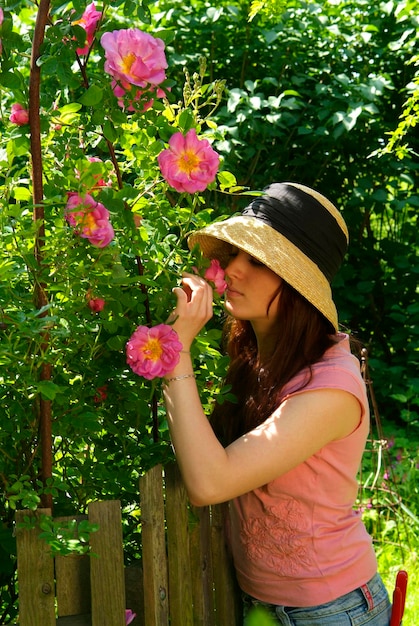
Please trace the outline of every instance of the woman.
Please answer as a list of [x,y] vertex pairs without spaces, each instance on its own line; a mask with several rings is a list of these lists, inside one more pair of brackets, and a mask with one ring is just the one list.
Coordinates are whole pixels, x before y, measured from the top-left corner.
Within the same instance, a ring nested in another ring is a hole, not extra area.
[[183,287],[174,289],[177,297],[173,326],[183,346],[179,364],[166,378],[164,393],[173,445],[191,502],[198,506],[230,501],[229,538],[239,585],[244,593],[245,611],[254,604],[264,604],[280,625],[350,625],[389,626],[391,606],[379,574],[372,544],[359,514],[352,509],[357,493],[357,474],[369,429],[368,402],[357,359],[350,353],[348,336],[338,332],[338,320],[329,285],[345,256],[348,239],[347,226],[337,209],[320,193],[295,183],[273,183],[239,215],[209,226],[189,237],[190,247],[198,245],[206,257],[218,259],[224,268],[227,285],[224,305],[228,313],[228,349],[231,359],[225,382],[231,385],[238,402],[216,406],[210,423],[204,414],[195,383],[189,349],[195,337],[212,315],[212,289],[204,279],[187,272],[182,279]]

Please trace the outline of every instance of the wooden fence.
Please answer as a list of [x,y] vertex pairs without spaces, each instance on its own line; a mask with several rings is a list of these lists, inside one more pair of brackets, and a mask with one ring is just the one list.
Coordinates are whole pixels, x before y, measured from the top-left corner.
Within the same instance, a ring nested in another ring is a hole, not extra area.
[[[88,507],[88,520],[99,525],[99,530],[91,535],[90,541],[92,556],[69,555],[52,558],[47,545],[39,536],[39,527],[29,530],[18,527],[26,515],[35,515],[28,510],[16,512],[19,592],[19,626],[125,626],[125,608],[132,608],[138,614],[131,626],[237,626],[241,623],[239,595],[224,539],[223,506],[195,508],[190,506],[177,466],[173,463],[164,467],[156,466],[140,479],[140,494],[142,541],[142,567],[124,567],[121,514],[119,501],[92,502]],[[49,508],[36,511],[35,516],[50,514]],[[73,518],[59,518],[66,521]]]

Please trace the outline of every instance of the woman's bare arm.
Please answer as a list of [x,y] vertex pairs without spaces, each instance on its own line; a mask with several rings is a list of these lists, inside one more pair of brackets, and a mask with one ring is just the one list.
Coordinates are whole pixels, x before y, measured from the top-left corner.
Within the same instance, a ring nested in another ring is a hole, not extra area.
[[[203,410],[194,378],[183,378],[169,382],[163,389],[171,437],[182,475],[191,501],[196,505],[205,505],[225,501],[259,487],[280,476],[311,456],[329,442],[346,436],[356,428],[360,421],[361,409],[359,402],[353,395],[345,391],[330,389],[303,392],[289,398],[262,424],[240,438],[224,449],[215,436]],[[188,350],[195,336],[212,315],[212,289],[200,278],[189,274],[183,279],[189,295],[180,289],[176,290],[178,299],[173,326],[177,332],[185,350]],[[167,375],[168,379],[193,373],[190,355],[182,353],[179,363],[173,371]]]

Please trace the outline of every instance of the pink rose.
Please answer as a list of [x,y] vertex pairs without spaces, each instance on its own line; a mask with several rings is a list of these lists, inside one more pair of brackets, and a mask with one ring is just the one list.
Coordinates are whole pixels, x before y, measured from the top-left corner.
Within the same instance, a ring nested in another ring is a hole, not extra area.
[[151,380],[157,377],[162,377],[176,366],[179,361],[179,354],[183,345],[179,342],[177,334],[170,325],[160,324],[150,328],[143,326],[139,326],[133,334],[127,343],[126,348],[127,363],[135,373],[149,380]]
[[164,41],[133,27],[133,29],[119,30],[104,33],[101,38],[101,44],[105,51],[106,59],[104,69],[109,74],[126,89],[126,84],[130,84],[145,88],[151,85],[155,86],[166,80],[165,71],[167,64],[164,49]]
[[206,280],[214,283],[215,289],[218,294],[221,295],[224,293],[227,287],[227,284],[225,280],[225,273],[218,260],[212,258],[210,265],[211,266],[205,270],[204,276]]
[[69,192],[65,213],[66,219],[70,225],[74,227],[76,232],[80,237],[88,239],[92,245],[102,248],[109,244],[114,237],[114,231],[112,226],[109,221],[109,213],[103,204],[97,202],[88,194],[82,196],[75,192]]
[[88,305],[91,311],[96,313],[102,311],[104,308],[106,303],[104,299],[100,298],[92,298],[88,301]]
[[95,3],[93,2],[89,5],[88,5],[81,18],[81,19],[73,22],[73,25],[77,25],[83,28],[86,32],[86,45],[82,48],[77,48],[77,54],[80,56],[88,54],[88,52],[93,42],[94,38],[94,34],[96,30],[98,22],[99,22],[102,16],[101,12],[96,10]]
[[131,609],[126,609],[125,612],[125,620],[126,626],[127,626],[132,623],[136,616],[136,612],[135,614]]
[[158,156],[158,163],[163,176],[170,186],[180,192],[194,193],[198,191],[204,191],[209,184],[215,180],[219,165],[219,155],[213,149],[206,139],[198,139],[195,129],[191,129],[184,135],[180,132],[175,133],[169,140],[169,148],[162,151]]
[[106,400],[107,396],[107,385],[103,385],[103,386],[97,388],[96,393],[93,399],[96,404],[100,403]]
[[11,114],[9,118],[10,122],[16,124],[20,126],[28,124],[29,120],[29,114],[28,110],[22,107],[19,103],[14,103],[11,108]]

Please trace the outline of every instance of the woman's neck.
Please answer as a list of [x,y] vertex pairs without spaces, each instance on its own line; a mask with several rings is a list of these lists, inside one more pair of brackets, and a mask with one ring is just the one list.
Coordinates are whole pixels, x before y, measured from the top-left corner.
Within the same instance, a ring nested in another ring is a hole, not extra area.
[[270,359],[274,351],[276,343],[276,334],[272,328],[264,330],[266,331],[264,332],[255,333],[257,342],[258,359],[262,366],[266,361]]

